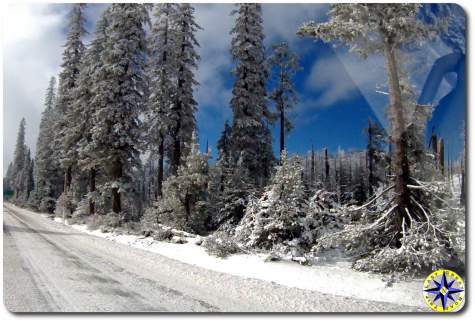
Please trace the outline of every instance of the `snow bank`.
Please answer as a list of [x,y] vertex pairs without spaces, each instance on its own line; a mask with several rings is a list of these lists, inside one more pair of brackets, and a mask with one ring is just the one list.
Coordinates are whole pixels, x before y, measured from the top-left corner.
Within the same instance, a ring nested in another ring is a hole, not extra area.
[[181,262],[220,272],[248,278],[253,278],[277,283],[285,286],[362,299],[376,301],[381,301],[404,305],[425,307],[421,296],[422,288],[422,280],[415,280],[408,282],[397,282],[390,287],[381,279],[385,276],[378,274],[352,271],[350,261],[344,259],[322,258],[319,264],[312,266],[302,266],[296,263],[288,261],[274,262],[264,262],[269,254],[239,254],[230,256],[224,259],[208,255],[204,248],[195,244],[196,238],[186,238],[189,242],[185,244],[177,244],[153,240],[153,238],[134,235],[116,235],[112,233],[103,233],[99,230],[89,231],[85,225],[72,225],[73,228],[92,235],[102,237],[118,243],[138,248],[165,256]]
[[[334,254],[319,259],[317,265],[311,266],[303,266],[291,261],[269,262],[264,261],[268,254],[239,254],[230,256],[225,259],[215,257],[208,255],[204,248],[195,244],[197,238],[187,237],[188,243],[184,244],[177,244],[166,242],[156,241],[151,237],[132,235],[119,235],[112,233],[103,233],[99,230],[89,231],[85,225],[74,224],[69,226],[81,232],[110,240],[122,244],[159,254],[178,261],[215,271],[244,277],[264,280],[290,287],[367,300],[387,302],[404,305],[425,307],[421,294],[422,290],[422,280],[404,281],[395,283],[389,288],[382,279],[384,276],[380,274],[358,272],[351,269],[349,261]],[[27,210],[12,206],[17,211],[33,213]],[[53,220],[63,223],[63,219],[58,217]]]

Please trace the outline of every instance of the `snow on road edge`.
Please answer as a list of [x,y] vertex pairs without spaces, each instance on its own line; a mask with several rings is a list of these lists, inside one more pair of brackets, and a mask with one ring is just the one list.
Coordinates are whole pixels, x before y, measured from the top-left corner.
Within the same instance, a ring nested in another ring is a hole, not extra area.
[[[375,301],[380,301],[404,305],[425,307],[422,297],[422,280],[404,281],[395,283],[390,287],[386,287],[386,283],[382,281],[383,275],[356,271],[352,270],[348,261],[344,260],[322,261],[321,265],[304,266],[291,262],[265,262],[266,254],[239,254],[223,259],[208,255],[204,248],[195,244],[195,238],[186,238],[189,242],[185,244],[177,244],[153,240],[153,238],[135,235],[119,235],[112,233],[103,233],[99,230],[89,231],[85,225],[69,225],[63,222],[63,218],[55,217],[54,221],[67,225],[78,231],[144,250],[159,254],[178,261],[211,270],[247,278],[253,278],[273,282],[281,285],[330,294]],[[19,212],[37,213],[8,204],[8,206]],[[42,214],[43,218],[48,216]]]

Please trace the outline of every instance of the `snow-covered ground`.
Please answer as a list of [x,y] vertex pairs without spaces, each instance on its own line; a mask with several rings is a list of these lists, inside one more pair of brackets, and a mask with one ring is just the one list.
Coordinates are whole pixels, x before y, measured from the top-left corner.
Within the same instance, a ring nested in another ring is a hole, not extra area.
[[[166,242],[156,241],[149,237],[134,235],[109,233],[104,233],[99,230],[89,231],[85,225],[74,225],[69,226],[84,233],[107,239],[111,241],[152,252],[189,264],[215,271],[243,277],[259,279],[274,282],[281,285],[330,294],[350,297],[359,299],[388,302],[396,304],[425,307],[422,297],[422,280],[402,281],[393,283],[392,286],[387,286],[383,280],[385,276],[372,273],[358,272],[351,269],[349,260],[336,256],[329,256],[320,260],[315,266],[303,266],[291,261],[269,262],[264,261],[268,254],[237,254],[224,259],[208,255],[204,248],[195,244],[195,238],[187,237],[188,243],[184,244],[178,244]],[[63,219],[56,217],[54,221],[63,223]],[[12,206],[18,211],[26,210]]]

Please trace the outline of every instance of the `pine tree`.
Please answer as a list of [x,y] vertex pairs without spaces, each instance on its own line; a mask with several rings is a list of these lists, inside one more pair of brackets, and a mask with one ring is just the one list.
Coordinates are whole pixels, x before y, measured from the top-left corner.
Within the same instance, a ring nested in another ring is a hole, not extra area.
[[55,93],[56,82],[55,77],[52,77],[46,92],[44,107],[39,129],[39,134],[36,146],[35,165],[36,189],[35,191],[37,206],[42,211],[52,213],[55,206],[55,199],[59,196],[60,192],[59,186],[61,185],[62,179],[61,175],[56,166],[57,163],[54,157],[54,153],[53,149],[55,117],[54,111],[56,91]]
[[232,129],[227,120],[226,119],[224,126],[224,128],[217,142],[217,147],[219,154],[218,159],[226,159],[231,156],[231,151],[230,151],[232,143],[231,141],[232,137]]
[[64,145],[68,159],[76,161],[80,170],[88,173],[89,185],[88,183],[89,214],[96,213],[94,196],[96,188],[97,165],[94,163],[93,156],[89,154],[89,150],[92,139],[92,131],[94,124],[94,120],[95,106],[93,101],[95,94],[94,90],[96,85],[95,83],[96,75],[103,65],[101,55],[105,45],[109,10],[107,9],[101,16],[97,23],[94,37],[83,56],[81,61],[80,72],[77,78],[77,86],[75,87],[73,95],[74,99],[73,104],[67,114],[67,119],[73,121],[65,132],[64,139]]
[[8,166],[7,171],[4,177],[3,182],[3,187],[4,199],[10,198],[13,194],[12,180],[13,164],[11,161]]
[[64,170],[64,191],[69,190],[72,180],[72,167],[76,161],[68,154],[70,146],[63,144],[65,133],[77,120],[68,118],[74,99],[74,90],[76,86],[80,70],[81,60],[86,48],[82,41],[82,38],[86,32],[84,27],[85,23],[85,16],[84,14],[85,4],[74,4],[70,14],[69,29],[63,55],[62,70],[59,76],[59,80],[58,93],[56,101],[55,112],[57,119],[55,129],[55,146],[54,151]]
[[368,172],[368,181],[369,195],[372,196],[377,185],[382,182],[384,178],[382,178],[383,174],[381,174],[381,168],[384,168],[384,160],[385,162],[384,154],[384,150],[386,142],[386,134],[384,130],[375,122],[370,119],[368,121],[368,126],[365,130],[368,139],[366,156]]
[[112,205],[112,212],[116,214],[121,213],[121,194],[127,190],[127,182],[131,182],[132,168],[140,166],[139,152],[140,144],[141,121],[139,116],[144,110],[146,86],[145,69],[145,61],[146,43],[144,25],[150,22],[146,5],[138,4],[112,4],[109,10],[104,47],[100,55],[100,66],[94,75],[93,100],[94,109],[91,142],[87,145],[86,152],[92,162],[90,166],[96,168],[101,167],[107,176],[107,187],[111,189]]
[[174,227],[202,234],[206,232],[205,224],[207,220],[208,198],[207,188],[209,180],[208,167],[209,153],[205,154],[200,153],[197,141],[196,132],[192,133],[191,144],[187,146],[190,152],[186,158],[184,163],[178,170],[177,175],[170,176],[164,183],[164,198],[157,204],[159,208],[148,212],[147,222],[159,222]]
[[287,43],[283,42],[272,46],[272,54],[268,60],[271,67],[275,74],[274,76],[276,84],[275,83],[274,90],[270,93],[270,97],[275,103],[278,117],[280,120],[280,154],[285,148],[285,137],[286,133],[290,132],[293,126],[287,115],[288,111],[291,110],[298,101],[297,95],[293,83],[293,78],[300,69],[297,55],[291,51]]
[[[178,9],[176,4],[166,3],[162,4],[155,4],[154,12],[155,21],[152,27],[149,42],[149,48],[150,58],[148,68],[148,74],[150,81],[150,96],[148,100],[148,106],[145,116],[145,123],[147,130],[147,141],[152,152],[158,154],[157,185],[157,195],[162,197],[162,185],[164,177],[164,162],[166,150],[168,151],[170,147],[170,133],[172,124],[169,116],[171,105],[172,107],[176,93],[176,88],[175,86],[177,66],[176,31],[177,26],[175,21],[178,15]],[[167,155],[171,155],[170,151]]]
[[31,156],[31,152],[28,148],[27,153],[25,167],[24,171],[25,173],[25,184],[24,182],[25,189],[25,193],[24,197],[25,201],[29,201],[33,196],[32,192],[34,191],[35,187],[35,183],[34,174],[35,164],[33,159]]
[[234,163],[241,159],[243,165],[256,184],[260,186],[264,184],[270,176],[270,169],[274,160],[272,152],[272,139],[268,124],[272,119],[272,115],[268,109],[266,102],[266,85],[268,73],[263,42],[264,38],[263,29],[262,10],[260,4],[238,4],[238,8],[231,13],[236,16],[234,26],[231,31],[233,36],[231,53],[237,62],[233,72],[236,78],[233,86],[231,104],[233,114],[231,155]]
[[27,148],[25,144],[25,129],[26,123],[23,117],[19,126],[14,154],[13,166],[12,171],[12,185],[14,192],[14,198],[19,199],[22,193],[22,177],[23,171],[25,167],[26,161],[26,150]]
[[297,158],[288,158],[285,149],[281,156],[281,160],[280,165],[276,167],[276,172],[270,184],[266,187],[263,195],[260,199],[248,202],[246,213],[236,231],[236,237],[240,240],[248,247],[272,248],[275,245],[280,245],[285,241],[290,241],[301,236],[302,232],[302,219],[306,215],[307,205],[304,186],[302,178],[302,169],[301,161]]
[[196,127],[195,114],[197,107],[197,103],[193,96],[193,87],[199,84],[195,79],[193,70],[197,68],[197,62],[200,58],[196,50],[199,45],[195,35],[196,31],[202,28],[195,22],[194,13],[194,8],[189,4],[178,4],[177,16],[175,19],[176,28],[174,37],[176,64],[176,92],[168,116],[171,123],[170,130],[172,149],[171,147],[170,165],[171,173],[176,174],[181,161],[184,160],[188,152],[186,148],[191,141],[191,136]]
[[330,180],[330,167],[328,154],[328,150],[325,146],[324,153],[324,163],[325,181],[325,182],[328,187]]
[[[300,28],[299,34],[329,41],[338,41],[352,46],[351,49],[365,58],[372,53],[379,53],[385,56],[388,76],[390,104],[389,109],[389,115],[391,127],[391,138],[394,149],[392,160],[392,169],[395,176],[396,207],[392,210],[392,230],[398,232],[398,238],[394,238],[394,243],[399,244],[403,231],[412,219],[408,216],[407,210],[414,212],[414,215],[424,220],[424,215],[420,210],[411,200],[411,192],[408,186],[412,183],[408,158],[407,133],[404,115],[403,95],[399,73],[401,64],[397,61],[397,55],[405,45],[429,39],[433,36],[435,29],[418,19],[417,14],[421,4],[335,4],[331,6],[329,22],[317,24],[313,22],[307,23]],[[369,39],[368,35],[375,35]]]

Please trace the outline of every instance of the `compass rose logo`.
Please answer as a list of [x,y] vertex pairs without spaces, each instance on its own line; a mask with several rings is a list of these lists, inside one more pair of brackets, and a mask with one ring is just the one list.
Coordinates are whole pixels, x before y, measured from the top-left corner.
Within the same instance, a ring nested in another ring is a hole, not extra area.
[[440,312],[448,312],[455,311],[462,307],[465,297],[465,288],[463,280],[459,275],[452,271],[444,269],[440,269],[431,273],[424,281],[424,285],[423,294],[426,304],[434,310]]

